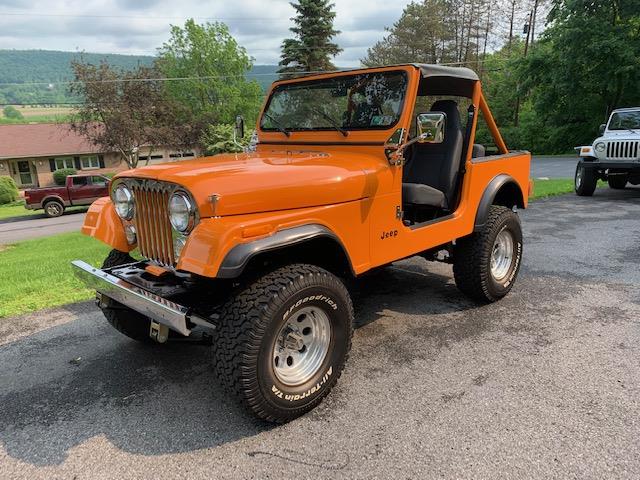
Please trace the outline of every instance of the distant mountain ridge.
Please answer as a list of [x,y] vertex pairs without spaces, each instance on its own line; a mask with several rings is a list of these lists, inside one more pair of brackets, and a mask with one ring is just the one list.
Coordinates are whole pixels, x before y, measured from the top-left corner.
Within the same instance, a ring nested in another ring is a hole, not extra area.
[[[70,64],[72,60],[83,58],[87,63],[99,63],[103,60],[116,67],[127,70],[135,68],[140,65],[151,65],[154,60],[154,56],[89,53],[43,50],[0,50],[0,104],[13,103],[17,104],[26,103],[51,103],[62,102],[70,100],[65,86],[56,85],[56,82],[68,81],[73,77]],[[278,65],[255,65],[247,77],[257,80],[265,90],[277,77]],[[34,82],[45,82],[53,85],[26,85]],[[1,85],[9,83],[25,85]]]

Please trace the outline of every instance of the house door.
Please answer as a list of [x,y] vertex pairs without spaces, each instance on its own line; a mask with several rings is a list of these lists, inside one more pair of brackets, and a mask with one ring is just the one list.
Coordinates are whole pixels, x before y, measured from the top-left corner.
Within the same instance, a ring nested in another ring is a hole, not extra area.
[[17,161],[17,167],[20,185],[33,185],[33,180],[30,162],[26,160]]

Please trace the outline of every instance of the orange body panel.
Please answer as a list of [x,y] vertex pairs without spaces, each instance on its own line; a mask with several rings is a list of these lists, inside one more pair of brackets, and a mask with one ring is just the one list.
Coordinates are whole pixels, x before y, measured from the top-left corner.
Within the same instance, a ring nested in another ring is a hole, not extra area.
[[[264,132],[258,127],[258,148],[254,153],[220,155],[171,164],[151,166],[125,172],[117,176],[155,179],[180,185],[192,194],[198,206],[200,220],[190,235],[175,268],[208,277],[215,277],[226,254],[236,245],[271,235],[279,230],[307,224],[320,224],[334,232],[346,250],[354,273],[359,274],[370,269],[447,243],[473,232],[478,206],[488,184],[498,175],[507,174],[515,180],[523,194],[522,203],[526,206],[529,187],[530,154],[508,152],[481,92],[480,83],[475,82],[472,103],[482,113],[502,155],[473,160],[468,150],[460,203],[451,215],[418,228],[406,227],[397,213],[402,206],[402,166],[389,165],[383,144],[399,128],[405,128],[405,139],[414,114],[412,107],[421,76],[415,66],[402,66],[367,70],[367,71],[404,70],[408,76],[407,98],[398,124],[386,130],[352,131],[346,138],[337,131],[292,132],[288,138],[279,132]],[[91,207],[83,231],[120,250],[129,251],[121,222],[108,199],[101,199]],[[472,140],[475,135],[477,114],[472,125]],[[323,77],[342,75],[334,72]],[[212,194],[217,196],[216,202],[211,201]]]
[[86,235],[93,237],[109,245],[115,249],[126,252],[133,250],[134,246],[128,245],[122,223],[113,206],[109,197],[103,197],[92,203],[86,215],[81,232]]

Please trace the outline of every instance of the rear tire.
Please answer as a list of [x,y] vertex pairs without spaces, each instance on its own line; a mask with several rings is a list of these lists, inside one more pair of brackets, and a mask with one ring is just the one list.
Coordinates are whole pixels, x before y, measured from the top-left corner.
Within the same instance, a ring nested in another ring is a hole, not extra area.
[[48,200],[44,205],[44,209],[45,213],[48,217],[53,218],[61,216],[64,212],[65,208],[61,202],[57,200]]
[[[102,312],[109,323],[117,330],[121,333],[134,340],[147,344],[158,344],[149,337],[150,327],[150,319],[147,317],[113,300],[109,300],[107,307],[101,307]],[[119,251],[114,249],[109,254],[103,263],[102,268],[110,268],[136,262],[128,253]]]
[[277,269],[263,276],[234,297],[222,308],[214,346],[215,368],[219,380],[228,391],[237,398],[255,415],[270,422],[283,423],[291,420],[315,408],[330,391],[340,377],[349,353],[353,329],[353,306],[346,288],[338,278],[324,269],[312,265],[294,264]]
[[613,174],[608,176],[607,180],[610,188],[613,189],[624,189],[628,181],[628,174]]
[[458,240],[454,248],[453,257],[453,270],[456,283],[459,289],[468,296],[478,301],[485,303],[497,301],[503,297],[511,290],[518,274],[521,262],[523,249],[521,224],[518,215],[507,207],[492,205],[485,226],[479,231]]
[[586,167],[582,161],[577,163],[574,181],[575,191],[578,196],[592,196],[596,188],[597,180],[594,169],[591,167]]

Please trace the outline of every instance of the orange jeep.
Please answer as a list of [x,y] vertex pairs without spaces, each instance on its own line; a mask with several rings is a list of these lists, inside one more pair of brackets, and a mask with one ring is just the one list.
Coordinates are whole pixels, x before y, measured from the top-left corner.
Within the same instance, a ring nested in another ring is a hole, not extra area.
[[[162,343],[173,337],[207,338],[214,346],[216,372],[222,383],[258,416],[273,422],[286,422],[314,408],[335,384],[344,367],[351,346],[354,312],[345,281],[371,270],[414,255],[451,263],[458,289],[480,302],[494,302],[511,291],[522,259],[522,234],[517,208],[526,208],[529,189],[530,154],[507,151],[483,96],[478,76],[470,69],[414,64],[336,72],[274,82],[257,124],[257,141],[252,151],[147,167],[120,173],[112,183],[110,197],[97,200],[89,210],[82,231],[113,247],[101,270],[80,261],[73,261],[78,276],[97,293],[97,303],[115,329],[136,340]],[[498,150],[490,156],[474,140],[480,113]],[[243,136],[243,120],[239,118],[235,132]],[[137,248],[141,262],[128,255]]]

